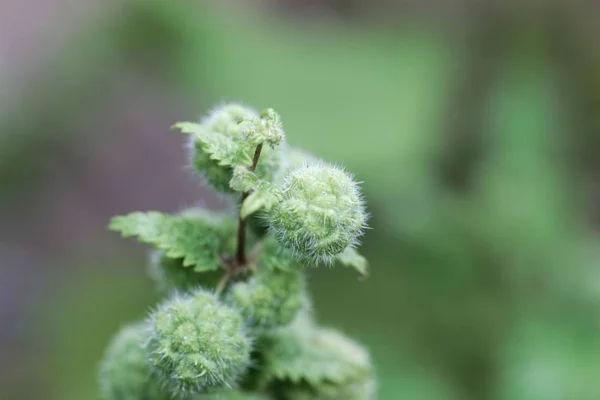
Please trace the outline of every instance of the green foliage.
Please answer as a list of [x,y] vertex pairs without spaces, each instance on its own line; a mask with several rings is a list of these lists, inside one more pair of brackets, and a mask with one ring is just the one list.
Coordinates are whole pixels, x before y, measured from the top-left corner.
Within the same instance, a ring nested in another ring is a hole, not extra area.
[[[214,188],[234,198],[239,206],[239,214],[235,217],[195,208],[171,215],[154,211],[133,213],[112,218],[109,227],[127,237],[134,236],[153,247],[148,272],[161,292],[168,295],[136,332],[146,336],[124,343],[119,335],[103,362],[101,378],[105,400],[163,400],[167,398],[241,400],[280,399],[332,399],[369,400],[374,398],[375,382],[367,352],[357,344],[335,331],[318,327],[310,318],[311,302],[306,286],[305,268],[321,261],[337,261],[366,275],[367,262],[354,248],[366,222],[366,214],[358,186],[344,170],[328,166],[302,151],[286,145],[280,116],[272,108],[259,113],[238,104],[226,104],[214,110],[200,123],[178,123],[176,127],[192,135],[191,152],[195,167]],[[126,391],[126,395],[113,394],[106,387]],[[131,348],[135,355],[124,360]]]
[[286,271],[302,269],[305,265],[296,259],[293,254],[292,251],[284,247],[273,237],[269,235],[263,242],[263,247],[260,260],[262,267],[275,273],[277,270]]
[[368,263],[365,257],[359,254],[355,248],[351,247],[347,247],[343,252],[336,256],[336,260],[343,265],[354,268],[363,275],[367,275],[368,271]]
[[234,386],[249,364],[251,343],[246,334],[241,315],[235,310],[220,303],[214,295],[200,289],[192,293],[181,296],[176,294],[160,305],[150,318],[152,334],[147,346],[151,362],[159,375],[163,384],[173,392],[177,394],[196,393],[206,389]]
[[184,267],[193,266],[196,271],[208,271],[218,269],[220,265],[219,256],[221,252],[228,250],[235,227],[233,220],[227,216],[219,217],[212,213],[192,210],[178,215],[169,215],[153,211],[144,213],[136,212],[123,216],[113,217],[108,228],[120,232],[124,237],[137,236],[140,242],[151,244],[163,251],[165,256],[177,259],[181,258]]
[[173,126],[182,132],[191,135],[190,154],[194,168],[218,191],[227,193],[237,189],[229,187],[236,167],[252,167],[255,149],[258,144],[267,143],[263,151],[261,162],[256,168],[256,173],[259,178],[270,180],[277,173],[281,163],[281,155],[276,146],[283,140],[284,135],[278,115],[268,111],[258,116],[254,110],[235,104],[228,104],[215,109],[199,123],[181,122]]
[[100,385],[103,398],[110,400],[145,400],[158,399],[166,395],[153,376],[144,345],[148,340],[150,331],[143,322],[124,326],[113,339],[107,349],[100,367]]
[[155,281],[157,287],[160,292],[167,293],[176,290],[186,292],[194,289],[200,285],[206,288],[214,288],[216,287],[221,275],[220,271],[205,271],[201,273],[190,267],[184,267],[182,258],[175,258],[167,257],[163,251],[155,250],[149,255],[148,270],[148,274],[151,279]]
[[285,178],[282,187],[282,199],[269,214],[270,229],[283,245],[290,248],[300,258],[316,262],[330,263],[349,246],[354,246],[362,234],[367,218],[358,186],[347,173],[341,169],[321,163],[310,165],[304,165],[291,171]]
[[279,330],[266,340],[262,353],[264,358],[262,368],[263,378],[287,399],[369,399],[374,397],[375,384],[369,354],[360,346],[335,330],[319,328],[305,318],[287,328]]
[[280,270],[272,271],[262,267],[249,281],[236,283],[231,288],[226,301],[235,308],[239,310],[247,322],[249,328],[260,331],[266,331],[289,324],[301,308],[309,306],[305,289],[304,275],[299,271],[284,271]]
[[194,400],[267,400],[270,398],[265,395],[260,394],[256,393],[251,393],[233,390],[219,392],[199,395],[194,398]]

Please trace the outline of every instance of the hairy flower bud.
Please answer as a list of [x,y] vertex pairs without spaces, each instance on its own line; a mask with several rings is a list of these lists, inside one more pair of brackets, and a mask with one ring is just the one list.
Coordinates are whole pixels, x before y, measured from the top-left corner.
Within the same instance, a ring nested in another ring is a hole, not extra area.
[[272,147],[276,147],[282,143],[285,137],[280,116],[272,109],[267,109],[262,111],[259,118],[252,118],[244,122],[243,131],[244,136],[252,143],[255,145],[265,143]]
[[127,325],[115,336],[105,352],[104,358],[100,365],[99,376],[102,398],[106,400],[143,400],[157,398],[161,398],[165,396],[156,380],[151,375],[151,367],[147,358],[147,353],[143,344],[148,340],[149,334],[148,326],[144,323]]
[[285,271],[279,270],[271,271],[263,268],[246,282],[240,282],[233,285],[230,290],[226,301],[240,311],[250,328],[256,332],[260,332],[289,324],[300,310],[308,304],[308,300],[305,290],[305,283],[303,274],[299,271]]
[[243,319],[237,311],[220,303],[213,294],[200,290],[184,295],[175,295],[162,304],[152,315],[150,321],[152,333],[148,346],[151,361],[165,386],[177,394],[193,393],[209,389],[235,386],[238,379],[247,369],[250,359],[251,342],[244,332]]
[[[214,109],[208,116],[201,121],[203,128],[209,131],[214,135],[219,135],[233,139],[233,145],[243,147],[247,158],[251,159],[255,147],[239,144],[246,140],[247,126],[243,121],[262,121],[255,110],[235,103],[230,103]],[[229,185],[234,169],[231,165],[223,165],[221,161],[213,158],[205,148],[206,144],[196,138],[192,134],[189,148],[194,169],[202,175],[208,183],[218,191],[228,193],[233,191]],[[280,151],[265,145],[262,150],[260,159],[255,172],[257,176],[266,179],[271,179],[280,167],[281,157]]]
[[367,216],[362,201],[358,185],[344,170],[318,162],[318,164],[304,165],[293,170],[286,176],[282,185],[282,200],[269,213],[270,228],[282,245],[290,248],[301,258],[317,262],[331,263],[334,257],[357,242],[366,224]]

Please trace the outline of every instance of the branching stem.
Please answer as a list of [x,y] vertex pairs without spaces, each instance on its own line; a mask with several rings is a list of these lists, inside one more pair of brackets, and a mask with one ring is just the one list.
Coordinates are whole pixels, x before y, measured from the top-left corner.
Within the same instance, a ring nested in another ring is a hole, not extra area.
[[[245,222],[241,215],[238,218],[237,250],[235,260],[232,269],[231,273],[235,272],[235,270],[245,265],[247,262],[245,251],[245,239],[246,235]],[[256,147],[253,158],[252,164],[250,168],[250,172],[254,172],[258,163],[259,158],[262,150],[263,144],[261,143]],[[243,193],[241,199],[241,205],[246,199],[246,198],[251,194],[247,191]]]

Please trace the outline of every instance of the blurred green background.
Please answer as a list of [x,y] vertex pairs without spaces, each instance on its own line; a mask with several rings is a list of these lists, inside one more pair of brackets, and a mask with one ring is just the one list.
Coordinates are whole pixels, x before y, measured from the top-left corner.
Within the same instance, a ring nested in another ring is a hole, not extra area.
[[379,379],[380,400],[600,400],[600,250],[598,236],[600,214],[600,8],[590,1],[364,1],[356,0],[202,1],[134,0],[99,2],[17,0],[0,3],[0,399],[97,399],[96,368],[108,340],[122,323],[146,314],[158,298],[145,274],[145,248],[105,231],[109,216],[139,209],[172,212],[194,204],[220,208],[223,202],[187,170],[182,138],[168,129],[174,121],[194,119],[221,101],[238,101],[261,108],[271,106],[282,114],[289,142],[349,168],[363,184],[372,220],[362,251],[371,261],[371,277],[361,282],[351,270],[322,268],[310,272],[318,319],[356,337],[372,351]]

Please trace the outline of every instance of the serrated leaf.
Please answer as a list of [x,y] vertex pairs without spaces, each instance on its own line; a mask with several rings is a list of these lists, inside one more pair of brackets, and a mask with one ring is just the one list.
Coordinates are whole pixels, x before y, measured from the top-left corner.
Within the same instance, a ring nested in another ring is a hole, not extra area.
[[347,247],[343,252],[336,256],[337,261],[346,266],[351,267],[358,271],[361,275],[366,276],[368,275],[368,262],[364,256],[360,255],[356,249],[352,247]]
[[265,181],[261,181],[259,187],[254,190],[245,200],[242,205],[240,210],[241,216],[244,219],[261,209],[267,211],[277,204],[281,199],[281,193],[277,187]]
[[300,321],[278,331],[267,339],[262,349],[263,361],[263,372],[266,380],[277,380],[290,382],[296,384],[306,383],[316,389],[325,384],[345,384],[346,382],[363,380],[371,375],[371,365],[369,356],[365,349],[340,333],[330,329],[320,328],[311,323]]
[[230,246],[231,239],[234,235],[235,223],[232,219],[223,218],[217,219],[211,213],[191,212],[184,213],[177,215],[171,215],[153,211],[148,212],[135,212],[127,215],[113,217],[109,225],[109,229],[119,232],[125,237],[137,236],[140,242],[150,244],[158,249],[163,250],[165,255],[171,258],[182,258],[184,266],[192,266],[199,272],[219,269],[220,263],[219,254]]
[[197,395],[199,397],[193,397],[194,400],[267,400],[270,398],[260,393],[252,393],[244,392],[234,389],[229,390],[225,390],[219,391],[212,393],[201,394]]
[[252,163],[252,157],[254,146],[250,143],[244,140],[243,136],[227,135],[220,132],[214,131],[201,124],[189,122],[179,122],[172,126],[178,129],[185,134],[192,134],[197,142],[201,143],[202,151],[208,154],[209,158],[216,161],[221,165],[226,166],[249,165]]
[[262,245],[264,246],[260,255],[261,268],[264,268],[270,271],[275,271],[279,270],[284,271],[298,270],[303,269],[304,265],[297,259],[289,249],[283,247],[274,237],[271,236],[266,238]]
[[259,178],[255,173],[251,171],[245,166],[238,166],[234,169],[232,178],[229,184],[231,188],[237,191],[242,192],[247,192],[251,190],[256,189],[260,184]]

